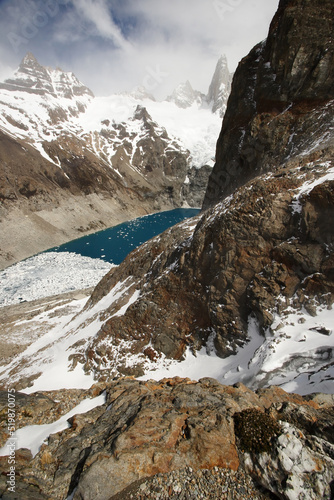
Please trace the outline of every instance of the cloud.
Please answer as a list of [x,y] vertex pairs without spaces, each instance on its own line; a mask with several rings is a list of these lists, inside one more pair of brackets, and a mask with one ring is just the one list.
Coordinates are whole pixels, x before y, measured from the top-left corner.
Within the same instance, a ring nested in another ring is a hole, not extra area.
[[224,52],[227,56],[230,68],[234,70],[238,62],[257,43],[266,37],[271,19],[278,6],[278,0],[159,0],[24,0],[0,0],[0,67],[16,67],[29,49],[43,65],[59,66],[68,71],[72,71],[98,95],[132,89],[138,85],[149,84],[151,91],[160,99],[171,93],[176,85],[189,79],[194,88],[206,92],[218,58]]
[[109,8],[107,0],[76,0],[73,4],[77,12],[79,17],[83,17],[87,21],[91,22],[96,27],[96,35],[111,40],[115,45],[117,47],[123,50],[128,51],[131,47],[131,46],[122,34],[121,30],[114,21],[112,17],[112,13]]

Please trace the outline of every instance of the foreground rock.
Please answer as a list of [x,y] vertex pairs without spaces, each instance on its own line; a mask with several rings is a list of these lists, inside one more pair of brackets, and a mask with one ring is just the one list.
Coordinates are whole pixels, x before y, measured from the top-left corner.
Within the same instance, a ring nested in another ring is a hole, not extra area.
[[[314,499],[329,498],[331,485],[334,478],[333,411],[333,399],[328,397],[326,403],[318,396],[303,398],[274,387],[253,392],[241,384],[234,386],[223,386],[213,379],[206,378],[196,382],[186,379],[175,378],[143,382],[130,379],[120,379],[106,385],[106,403],[86,413],[70,418],[70,428],[51,436],[34,458],[27,450],[17,450],[16,493],[23,498],[41,498],[63,499],[74,493],[73,499],[107,500],[125,490],[134,492],[141,480],[159,474],[164,488],[168,487],[168,473],[188,468],[188,473],[207,469],[214,473],[203,472],[203,477],[211,477],[206,484],[209,489],[203,498],[210,498],[210,480],[214,491],[225,483],[225,494],[228,488],[230,471],[241,480],[243,473],[249,475],[255,482],[245,480],[243,487],[253,491],[261,498],[259,487],[283,499],[302,498]],[[26,403],[34,422],[34,414],[53,410],[58,394],[19,396],[21,413]],[[11,498],[6,492],[7,457],[2,457],[0,490],[4,499]],[[174,493],[181,493],[185,487],[183,482],[178,486],[172,481]],[[156,498],[150,493],[145,496],[145,485],[140,488],[144,498]],[[102,388],[95,387],[86,395],[96,395]],[[227,470],[224,481],[216,468]],[[151,483],[157,485],[158,479]]]
[[254,482],[249,475],[245,474],[242,470],[236,471],[215,467],[212,469],[205,469],[195,470],[190,467],[181,470],[163,474],[158,474],[150,478],[138,481],[118,494],[112,497],[113,500],[123,500],[127,499],[140,500],[148,499],[155,500],[155,499],[188,500],[208,499],[215,500],[265,500],[271,498],[270,493],[259,491],[259,487]]

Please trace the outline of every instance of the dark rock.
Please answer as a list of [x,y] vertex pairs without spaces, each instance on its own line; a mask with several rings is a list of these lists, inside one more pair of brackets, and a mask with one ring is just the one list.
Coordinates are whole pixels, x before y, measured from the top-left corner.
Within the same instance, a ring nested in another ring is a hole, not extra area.
[[[106,317],[106,322],[85,353],[86,369],[93,370],[102,361],[96,353],[100,344],[113,338],[127,340],[130,346],[122,353],[142,354],[149,346],[170,358],[181,359],[188,346],[195,350],[213,344],[217,354],[223,357],[233,354],[248,341],[248,322],[250,315],[256,318],[262,332],[270,331],[275,312],[280,314],[291,305],[298,311],[303,307],[314,316],[319,305],[330,307],[334,300],[333,247],[334,242],[333,223],[334,205],[332,181],[325,177],[333,162],[332,111],[333,88],[329,83],[333,77],[333,46],[332,1],[318,2],[287,0],[281,2],[271,25],[267,41],[255,47],[238,67],[217,147],[216,165],[210,178],[204,207],[218,203],[201,215],[191,238],[185,237],[176,229],[151,242],[131,255],[116,272],[109,275],[98,286],[93,296],[93,301],[119,283],[133,276],[141,292],[139,298],[122,317]],[[113,352],[107,355],[110,376],[119,373]],[[114,312],[123,304],[113,304]],[[320,359],[326,353],[313,353]],[[89,360],[88,351],[95,354]]]
[[327,122],[333,118],[330,103],[334,96],[333,91],[333,5],[331,1],[281,0],[276,14],[271,24],[267,40],[258,45],[240,63],[234,76],[231,93],[220,136],[217,144],[216,163],[210,178],[204,202],[204,208],[212,205],[231,193],[238,187],[261,173],[274,170],[289,158],[302,149],[312,150],[330,143]]

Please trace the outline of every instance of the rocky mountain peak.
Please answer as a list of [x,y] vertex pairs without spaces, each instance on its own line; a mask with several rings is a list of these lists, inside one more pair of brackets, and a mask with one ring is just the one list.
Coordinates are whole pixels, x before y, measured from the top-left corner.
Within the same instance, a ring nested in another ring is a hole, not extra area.
[[209,87],[208,92],[206,99],[208,103],[212,106],[212,111],[215,112],[219,110],[221,116],[223,116],[226,110],[227,99],[230,92],[231,84],[231,73],[229,72],[227,59],[225,55],[221,55],[217,63],[213,77]]
[[140,105],[137,105],[137,106],[134,113],[134,119],[141,120],[145,121],[143,122],[152,121],[152,118],[145,107]]
[[33,65],[39,65],[38,61],[37,60],[34,55],[30,52],[27,52],[27,53],[22,60],[20,66],[25,67],[27,66],[30,67]]
[[0,88],[13,91],[22,91],[39,95],[46,95],[50,94],[54,97],[64,97],[69,99],[84,95],[93,97],[93,92],[81,83],[72,72],[65,72],[59,69],[46,68],[40,64],[32,53],[28,52],[22,60],[19,67],[11,78],[7,79],[4,83],[0,83]]
[[218,61],[209,87],[207,95],[199,91],[193,89],[192,85],[188,80],[185,82],[178,85],[170,96],[168,96],[166,100],[170,102],[174,102],[179,108],[187,108],[196,103],[200,107],[202,106],[206,108],[209,106],[213,113],[218,113],[222,118],[226,110],[227,102],[231,87],[232,76],[229,71],[226,55],[221,55]]
[[168,96],[166,100],[169,102],[174,102],[178,107],[185,108],[192,106],[195,103],[201,104],[202,100],[204,96],[201,92],[194,90],[189,81],[187,81],[178,85],[170,96]]

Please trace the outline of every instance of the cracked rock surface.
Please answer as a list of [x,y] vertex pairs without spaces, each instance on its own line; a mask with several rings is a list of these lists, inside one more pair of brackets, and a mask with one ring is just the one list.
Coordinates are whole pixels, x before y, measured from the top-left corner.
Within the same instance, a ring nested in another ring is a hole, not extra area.
[[[34,458],[28,450],[17,450],[17,492],[23,498],[64,499],[73,493],[74,500],[107,500],[121,494],[136,494],[135,498],[164,498],[164,492],[180,493],[186,490],[185,483],[174,478],[186,468],[199,494],[206,493],[202,498],[210,498],[210,491],[204,492],[204,483],[215,492],[232,482],[242,480],[245,491],[254,493],[259,499],[271,492],[284,499],[301,498],[304,493],[310,499],[329,498],[331,483],[334,477],[333,444],[333,400],[318,395],[305,398],[274,387],[254,392],[242,385],[224,386],[213,379],[203,378],[199,382],[178,378],[145,381],[123,378],[91,389],[90,397],[106,389],[106,403],[88,412],[71,418],[69,428],[50,436]],[[247,447],[247,437],[251,439],[252,426],[245,421],[244,431],[236,430],[235,423],[237,416],[250,409],[258,415],[258,435],[264,435],[269,422],[273,422],[276,430],[269,437],[270,446],[266,451]],[[20,398],[20,405],[29,407],[32,424],[44,412],[50,413],[50,407],[60,405],[51,400],[59,398],[56,392],[48,395],[38,394]],[[0,491],[4,500],[11,497],[6,491],[7,457],[1,457]],[[149,485],[160,485],[159,496],[154,497]],[[242,498],[236,495],[225,498]]]

